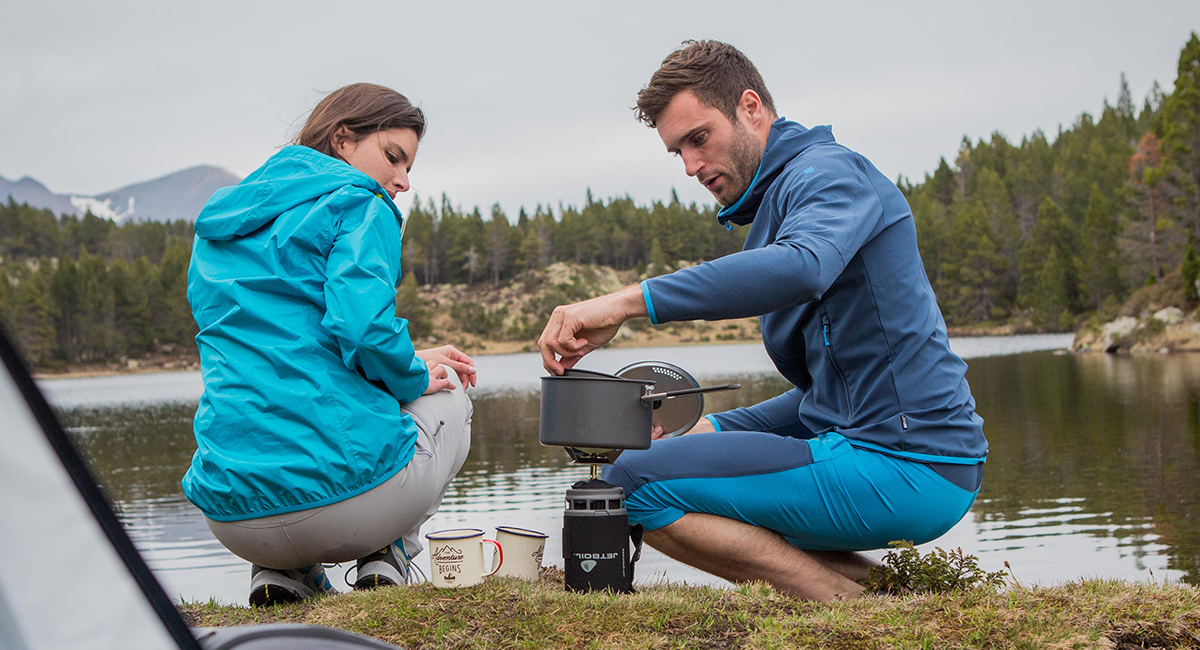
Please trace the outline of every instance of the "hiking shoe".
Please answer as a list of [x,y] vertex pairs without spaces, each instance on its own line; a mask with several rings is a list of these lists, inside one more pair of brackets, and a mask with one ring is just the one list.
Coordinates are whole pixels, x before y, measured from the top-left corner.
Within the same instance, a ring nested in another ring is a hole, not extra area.
[[357,566],[356,580],[353,586],[356,590],[373,589],[378,587],[404,585],[408,584],[411,573],[410,561],[395,544],[391,544],[367,556],[358,559]]
[[326,576],[323,567],[319,562],[299,569],[281,570],[252,565],[250,605],[256,607],[262,607],[305,600],[319,594],[338,594]]

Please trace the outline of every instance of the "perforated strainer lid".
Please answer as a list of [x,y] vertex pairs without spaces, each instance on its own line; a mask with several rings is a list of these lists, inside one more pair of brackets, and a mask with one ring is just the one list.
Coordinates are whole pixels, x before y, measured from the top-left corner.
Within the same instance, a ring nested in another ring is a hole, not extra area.
[[[657,361],[643,361],[626,366],[615,373],[618,378],[653,381],[655,393],[695,388],[700,386],[688,372],[673,364]],[[703,413],[704,403],[702,394],[681,396],[664,400],[653,412],[652,419],[653,425],[663,427],[666,436],[674,436],[690,430],[699,420]]]

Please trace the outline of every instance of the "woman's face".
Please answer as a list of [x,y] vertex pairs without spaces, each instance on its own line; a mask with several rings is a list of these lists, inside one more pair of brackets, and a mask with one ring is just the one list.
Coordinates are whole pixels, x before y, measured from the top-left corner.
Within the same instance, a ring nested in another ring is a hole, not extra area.
[[334,137],[334,150],[344,161],[377,181],[393,200],[398,192],[406,192],[410,187],[408,176],[414,162],[419,141],[416,132],[409,128],[394,128],[376,132],[357,141],[352,138],[347,131]]

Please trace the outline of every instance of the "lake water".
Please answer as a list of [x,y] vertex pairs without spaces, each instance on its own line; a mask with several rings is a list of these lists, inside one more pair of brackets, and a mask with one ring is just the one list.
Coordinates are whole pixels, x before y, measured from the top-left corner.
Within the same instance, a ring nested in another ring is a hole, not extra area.
[[[978,556],[985,569],[1001,570],[1006,560],[1021,582],[1047,584],[1094,576],[1141,580],[1177,580],[1200,583],[1200,356],[1120,357],[1050,353],[1071,343],[1069,334],[952,339],[953,348],[970,362],[969,378],[991,446],[980,497],[967,518],[931,546],[958,548]],[[86,455],[131,536],[171,595],[179,599],[245,602],[249,567],[214,541],[198,511],[183,498],[178,484],[194,450],[190,423],[201,389],[198,372],[49,380],[39,382]],[[422,532],[469,525],[493,533],[496,525],[511,525],[548,532],[546,561],[561,566],[562,495],[572,482],[587,477],[588,469],[571,465],[562,449],[541,447],[537,441],[538,379],[543,373],[537,354],[480,356],[471,454],[437,514]],[[758,402],[789,388],[776,374],[760,345],[714,345],[664,348],[603,350],[588,357],[587,367],[608,372],[635,361],[651,359],[673,362],[691,371],[703,383],[741,382],[742,390],[708,395],[706,410],[717,411]],[[723,582],[649,550],[637,567],[638,582],[665,580],[715,584]],[[342,569],[332,569],[331,580],[345,589]],[[417,564],[429,568],[424,555]]]

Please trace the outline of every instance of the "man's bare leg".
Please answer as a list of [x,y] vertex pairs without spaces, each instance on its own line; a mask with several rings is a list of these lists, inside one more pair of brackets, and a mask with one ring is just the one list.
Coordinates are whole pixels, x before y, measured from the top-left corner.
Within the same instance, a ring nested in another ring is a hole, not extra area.
[[811,555],[794,547],[774,532],[725,517],[690,512],[668,526],[645,533],[646,542],[670,557],[733,582],[766,581],[778,590],[797,597],[824,602],[841,597],[856,597],[864,591],[863,587],[840,573],[827,567]]
[[868,578],[871,567],[881,566],[879,562],[861,553],[848,551],[803,551],[807,554],[827,567],[851,580],[862,581]]

